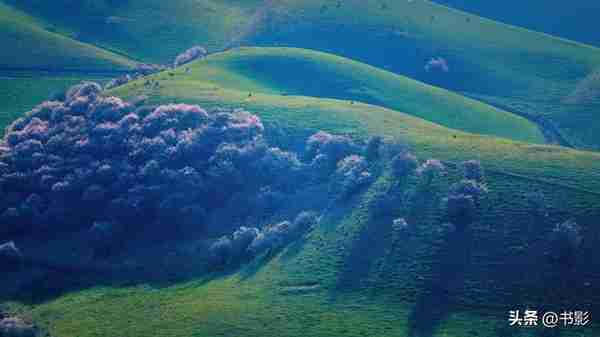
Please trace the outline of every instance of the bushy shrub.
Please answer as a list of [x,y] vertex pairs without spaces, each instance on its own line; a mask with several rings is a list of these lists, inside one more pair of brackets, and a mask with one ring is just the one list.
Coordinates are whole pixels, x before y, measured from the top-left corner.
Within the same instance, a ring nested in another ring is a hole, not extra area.
[[319,219],[317,212],[307,211],[303,211],[295,218],[292,224],[292,233],[301,235],[318,223]]
[[436,159],[428,159],[422,164],[417,168],[417,172],[425,181],[429,185],[436,178],[444,174],[446,169],[445,165],[440,161]]
[[393,220],[393,226],[398,229],[400,230],[404,230],[408,228],[408,224],[407,221],[403,218],[398,218]]
[[483,196],[488,193],[488,189],[485,185],[481,184],[474,180],[468,180],[464,179],[459,182],[452,185],[450,189],[450,194],[455,195],[464,195],[472,197],[474,201],[478,201]]
[[6,317],[0,319],[0,336],[5,337],[34,337],[38,335],[38,329],[33,325],[24,321],[23,319],[16,317]]
[[572,264],[574,261],[583,241],[583,237],[581,233],[581,227],[573,220],[568,220],[555,226],[551,234],[550,241],[550,249],[549,253],[551,258],[555,261],[566,264]]
[[373,177],[368,170],[368,164],[363,157],[356,155],[350,155],[339,162],[333,179],[333,188],[334,192],[342,197],[346,197],[352,194],[365,185],[373,181]]
[[102,88],[99,84],[92,82],[84,82],[74,86],[67,90],[65,100],[66,103],[71,103],[78,99],[82,99],[82,100],[86,98],[95,99],[97,95],[102,92]]
[[174,65],[176,67],[186,64],[193,61],[194,60],[203,57],[207,55],[207,51],[204,47],[200,46],[196,46],[192,47],[180,54],[175,58]]
[[[300,161],[295,153],[284,151],[278,148],[270,148],[265,150],[263,160],[255,162],[255,170],[261,174],[263,180],[268,178],[271,180],[271,185],[279,189],[292,189],[304,183],[303,176],[306,176],[305,172],[311,168]],[[263,149],[257,149],[260,151]]]
[[459,182],[452,185],[450,189],[449,194],[445,201],[446,212],[449,219],[453,224],[464,227],[472,222],[474,218],[480,199],[489,192],[486,186],[474,180],[463,179]]
[[127,74],[126,75],[120,76],[111,80],[106,84],[104,88],[107,90],[123,85],[129,82],[133,79],[131,75]]
[[241,190],[255,194],[263,186],[272,186],[276,192],[286,180],[301,182],[301,179],[290,179],[308,167],[300,162],[294,154],[267,145],[263,137],[264,126],[258,117],[247,112],[226,110],[210,113],[195,105],[173,104],[154,107],[143,111],[118,98],[100,96],[101,88],[95,83],[84,83],[67,90],[64,102],[46,102],[35,108],[23,118],[12,123],[0,145],[0,187],[6,197],[0,203],[1,231],[25,231],[42,224],[55,231],[60,231],[69,220],[82,225],[97,222],[144,224],[167,223],[174,228],[185,228],[202,224],[208,210],[217,208]]
[[272,250],[280,248],[284,246],[288,241],[292,232],[291,227],[291,223],[288,221],[284,221],[264,228],[248,248],[250,252],[254,255],[259,254],[267,250]]
[[150,75],[164,70],[167,68],[163,65],[155,64],[140,63],[135,66],[134,70],[135,74],[140,74],[138,75],[145,76]]
[[321,159],[326,158],[328,162],[333,165],[332,169],[335,168],[335,164],[342,159],[352,154],[360,153],[360,147],[353,142],[349,137],[338,135],[333,135],[324,131],[320,131],[309,137],[306,143],[306,153],[305,155],[308,160],[315,160],[321,156]]
[[248,248],[252,243],[256,239],[261,232],[256,228],[241,227],[233,233],[232,244],[232,256],[239,259],[245,256]]
[[228,263],[232,253],[232,241],[227,237],[225,236],[220,238],[211,245],[209,249],[210,259],[213,264],[222,265]]
[[365,156],[367,161],[374,161],[380,158],[381,156],[383,142],[383,138],[380,136],[374,136],[369,138],[365,151]]
[[285,221],[267,226],[261,230],[256,228],[242,227],[238,229],[230,236],[224,236],[220,238],[211,245],[209,249],[210,263],[218,265],[233,263],[238,263],[256,256],[268,251],[273,251],[281,248],[300,237],[318,222],[318,215],[313,212],[305,211],[296,216],[293,222]]
[[464,178],[468,180],[473,180],[477,182],[481,182],[483,180],[484,176],[484,171],[480,161],[476,160],[470,160],[462,163],[463,168]]
[[416,157],[411,153],[407,151],[404,151],[395,156],[392,160],[392,173],[396,179],[402,179],[408,176],[413,173],[418,166],[418,161]]
[[435,72],[433,71],[446,73],[450,71],[450,69],[447,62],[445,58],[439,57],[434,57],[429,60],[424,67],[425,71],[428,72]]

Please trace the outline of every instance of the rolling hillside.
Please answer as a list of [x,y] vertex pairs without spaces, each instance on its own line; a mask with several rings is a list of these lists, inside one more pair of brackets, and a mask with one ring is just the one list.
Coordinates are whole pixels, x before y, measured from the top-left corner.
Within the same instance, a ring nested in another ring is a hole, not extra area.
[[36,70],[59,71],[84,71],[90,73],[112,73],[116,71],[129,69],[133,64],[130,60],[90,45],[85,44],[46,30],[35,19],[4,4],[0,4],[0,40],[4,46],[8,46],[0,56],[0,69],[7,70]]
[[202,44],[213,50],[222,48],[251,24],[252,14],[263,1],[257,0],[229,0],[225,1],[201,0],[163,1],[159,0],[137,1],[82,1],[62,0],[51,2],[36,0],[19,1],[5,0],[9,3],[39,18],[54,29],[81,40],[129,55],[133,58],[148,62],[163,63],[170,62],[180,52],[196,44]]
[[[372,336],[503,336],[507,333],[505,313],[512,307],[543,302],[551,305],[563,301],[551,294],[557,289],[551,284],[557,274],[541,265],[539,245],[556,223],[572,216],[591,234],[600,211],[600,170],[598,154],[544,145],[534,145],[455,131],[397,111],[351,101],[260,93],[217,87],[211,83],[186,79],[183,75],[163,73],[153,78],[160,83],[149,90],[140,80],[110,92],[125,97],[147,94],[151,102],[189,102],[211,107],[242,107],[258,114],[269,125],[279,125],[290,139],[297,139],[316,129],[349,134],[360,140],[377,133],[409,145],[421,158],[436,157],[450,162],[478,157],[485,165],[490,192],[469,235],[445,233],[440,225],[439,194],[426,194],[413,205],[399,204],[394,216],[403,216],[416,225],[409,233],[390,225],[391,218],[373,213],[372,201],[386,194],[391,183],[389,174],[384,174],[363,194],[329,209],[317,227],[302,240],[270,258],[235,269],[198,278],[177,277],[175,271],[186,264],[174,255],[153,259],[153,265],[168,263],[170,269],[153,281],[130,281],[113,276],[102,281],[78,278],[76,287],[63,294],[61,290],[48,300],[34,304],[31,314],[37,321],[46,323],[51,333],[58,336],[76,335],[181,336],[195,335],[254,336]],[[595,238],[586,244],[579,283],[570,285],[571,291],[561,288],[570,302],[589,305],[597,300],[596,286],[586,287],[583,283],[596,284],[599,279],[597,258],[592,249]],[[549,220],[541,224],[533,219],[524,194],[535,190],[543,192],[549,209]],[[453,168],[450,174],[438,187],[446,186],[460,174]],[[563,333],[561,337],[596,332],[590,328]],[[442,292],[435,285],[439,278],[449,282],[449,288]],[[534,336],[541,331],[535,329],[520,336]],[[292,208],[303,201],[292,198],[289,204]],[[192,72],[202,67],[199,61]],[[159,318],[148,323],[147,317]],[[526,271],[528,278],[520,277]]]
[[577,104],[569,103],[576,88],[600,66],[600,50],[596,48],[488,20],[426,1],[402,1],[385,3],[357,1],[346,1],[337,6],[335,2],[325,4],[315,1],[297,1],[274,8],[270,23],[247,40],[250,44],[295,46],[325,51],[355,59],[416,79],[455,91],[464,93],[534,118],[543,118],[552,122],[572,146],[597,149],[599,128],[595,113],[598,109],[597,90],[592,88],[591,99],[576,100]]
[[69,87],[78,83],[83,80],[93,80],[101,82],[106,80],[107,78],[97,74],[92,74],[53,72],[37,72],[28,71],[24,72],[5,72],[0,78],[0,130],[4,131],[4,128],[14,120],[41,102],[48,99],[52,95],[62,92]]
[[[53,337],[128,336],[343,337],[581,337],[598,336],[600,326],[595,318],[589,327],[568,329],[510,328],[507,322],[508,310],[600,310],[600,265],[598,223],[600,216],[600,152],[600,93],[600,49],[478,17],[425,0],[276,0],[84,1],[0,0],[0,41],[16,46],[0,56],[0,125],[4,125],[52,93],[85,78],[101,81],[133,66],[134,60],[170,63],[173,56],[193,44],[205,44],[213,53],[204,59],[131,82],[104,93],[145,104],[187,103],[209,108],[242,108],[258,115],[264,123],[268,140],[284,149],[294,148],[317,130],[347,135],[361,143],[378,134],[390,143],[409,148],[421,160],[439,158],[447,167],[447,173],[426,186],[415,175],[400,181],[393,177],[391,161],[385,156],[368,164],[378,179],[346,200],[329,195],[328,186],[287,196],[279,209],[243,226],[261,226],[282,221],[302,210],[316,208],[323,212],[316,226],[291,245],[249,261],[215,270],[203,252],[207,233],[194,233],[174,241],[142,234],[127,242],[116,255],[85,266],[86,258],[77,254],[83,232],[65,233],[41,240],[22,238],[23,250],[48,264],[30,266],[0,281],[0,312],[16,312],[34,321]],[[449,226],[442,205],[451,185],[462,178],[461,160],[480,159],[489,193],[480,201],[474,222],[463,231]],[[550,264],[546,244],[557,224],[573,219],[581,226],[584,239],[570,274]],[[566,144],[580,149],[545,144],[540,126]],[[543,212],[530,199],[531,191],[541,194]],[[229,228],[239,224],[226,218],[214,220]],[[95,131],[111,131],[116,124],[107,122]],[[404,217],[409,227],[402,228],[393,221]]]
[[57,93],[82,80],[94,80],[101,81],[106,80],[132,67],[135,63],[126,58],[90,45],[82,43],[45,29],[40,21],[0,2],[0,41],[5,47],[0,55],[0,126],[2,130],[6,124],[51,95]]
[[594,25],[600,6],[599,2],[587,0],[579,0],[571,1],[567,4],[559,2],[552,2],[540,0],[530,0],[525,2],[517,1],[505,1],[501,4],[496,2],[479,2],[464,0],[433,0],[436,2],[502,22],[569,39],[596,46],[600,46],[600,32],[589,28]]
[[[197,103],[208,107],[212,106],[241,107],[258,114],[265,119],[277,119],[278,123],[289,124],[296,130],[322,128],[332,132],[353,134],[357,136],[369,134],[380,134],[390,136],[397,136],[404,133],[412,135],[408,141],[415,142],[422,137],[431,139],[431,145],[417,147],[417,150],[430,149],[438,142],[440,149],[448,147],[443,153],[463,159],[470,156],[489,159],[490,164],[498,163],[499,167],[511,167],[515,173],[521,173],[518,167],[539,172],[530,176],[543,176],[556,177],[556,181],[574,181],[562,175],[581,171],[573,167],[558,175],[548,174],[548,168],[534,165],[541,157],[549,156],[567,165],[580,165],[586,160],[557,159],[564,154],[578,154],[584,157],[594,158],[596,153],[573,151],[558,147],[520,143],[504,139],[462,132],[448,128],[411,116],[411,112],[398,112],[378,106],[355,102],[351,100],[310,97],[310,86],[305,94],[298,86],[294,95],[278,92],[284,84],[278,84],[262,78],[247,78],[223,66],[223,60],[234,60],[238,57],[244,58],[253,54],[278,55],[279,49],[244,48],[234,51],[217,54],[191,64],[189,72],[183,67],[173,71],[163,72],[144,80],[134,81],[108,92],[126,98],[146,95],[153,104],[159,102],[182,101]],[[333,56],[306,51],[296,50],[296,54],[290,50],[287,55],[295,55],[301,59],[305,59],[306,54],[319,57],[322,62]],[[600,187],[595,185],[596,179],[581,179],[577,185],[581,187],[587,184],[592,184],[590,190],[594,191]],[[394,122],[386,123],[387,118],[394,113],[398,114],[396,118],[411,123]],[[374,113],[374,111],[385,111],[385,118]],[[595,169],[587,170],[587,174],[599,174]],[[530,161],[531,165],[519,165],[520,161]],[[345,66],[356,66],[360,68],[360,64],[351,63]],[[537,155],[532,156],[524,155],[527,151]],[[333,58],[339,62],[345,59]],[[258,89],[257,93],[249,89]],[[434,151],[428,155],[437,155]]]
[[[253,95],[257,93],[295,96],[296,95],[360,101],[401,111],[455,129],[537,143],[543,142],[543,137],[536,125],[523,118],[447,91],[426,85],[407,78],[347,59],[328,54],[306,50],[286,48],[242,48],[223,53],[211,55],[206,59],[191,66],[189,73],[181,69],[174,73],[177,83],[186,83],[192,91],[195,82],[203,82]],[[171,80],[164,84],[171,87]]]
[[[168,63],[177,52],[195,44],[203,44],[213,51],[239,45],[284,46],[312,49],[343,56],[479,99],[547,125],[565,145],[589,149],[600,148],[600,126],[594,117],[599,108],[597,82],[597,72],[600,65],[600,50],[594,47],[486,19],[425,0],[405,1],[312,0],[294,1],[236,1],[216,2],[207,0],[170,2],[154,1],[150,3],[132,0],[103,11],[96,9],[94,22],[76,20],[76,15],[66,16],[52,7],[38,5],[39,1],[20,2],[19,6],[55,26],[57,30],[71,33],[86,41],[125,53],[139,59]],[[72,6],[65,8],[74,12],[80,10]]]

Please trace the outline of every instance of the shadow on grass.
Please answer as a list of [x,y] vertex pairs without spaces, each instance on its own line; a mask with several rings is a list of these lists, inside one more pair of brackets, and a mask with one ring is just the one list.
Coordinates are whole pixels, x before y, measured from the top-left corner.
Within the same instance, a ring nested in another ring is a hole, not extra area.
[[27,267],[27,269],[7,274],[2,281],[3,288],[0,292],[0,302],[7,301],[15,301],[32,305],[50,301],[65,294],[96,287],[127,287],[147,285],[153,288],[162,288],[172,286],[178,283],[201,280],[205,278],[211,278],[216,273],[224,273],[220,271],[214,271],[210,273],[206,270],[193,272],[171,269],[172,270],[161,269],[165,274],[159,277],[156,273],[145,270],[149,265],[131,269],[121,268],[110,268],[91,270],[67,269],[60,267],[42,267],[36,265]]
[[[272,250],[255,258],[217,266],[211,264],[207,255],[207,246],[199,250],[193,243],[191,248],[178,246],[188,245],[194,241],[179,241],[149,245],[144,241],[108,258],[94,259],[80,249],[81,256],[71,257],[44,256],[42,255],[25,257],[23,261],[8,272],[4,272],[0,278],[0,303],[12,301],[33,305],[49,301],[68,293],[96,287],[124,287],[147,286],[157,289],[169,287],[188,282],[201,283],[239,273],[242,281],[249,279],[257,273],[275,257],[282,253],[282,259],[290,259],[301,251],[306,240],[304,237],[280,249]],[[67,253],[72,254],[70,250],[66,248]]]
[[176,254],[172,246],[159,245],[143,247],[130,247],[124,252],[106,259],[90,259],[83,256],[76,258],[64,259],[40,256],[35,257],[26,257],[20,266],[14,268],[0,277],[0,303],[8,301],[15,301],[31,305],[46,302],[71,292],[75,292],[96,287],[111,287],[118,288],[123,287],[146,286],[154,288],[164,288],[191,281],[202,283],[221,277],[225,277],[238,271],[240,265],[232,265],[216,267],[211,267],[205,255],[192,250],[188,252]]
[[277,249],[273,250],[270,250],[263,254],[255,258],[249,263],[239,270],[240,279],[243,281],[247,280],[253,277],[265,266],[274,259],[281,250],[282,249]]
[[364,282],[369,276],[374,262],[385,254],[385,242],[392,230],[392,220],[388,221],[371,221],[362,229],[345,260],[344,266],[337,281],[336,289],[343,292],[351,291],[361,288]]
[[434,267],[433,274],[430,279],[426,281],[424,286],[417,298],[415,305],[409,317],[409,337],[425,337],[432,336],[439,325],[450,313],[452,309],[453,300],[463,292],[465,273],[470,263],[472,239],[472,232],[468,229],[463,230],[451,230],[445,235],[444,245],[433,261],[440,261]]

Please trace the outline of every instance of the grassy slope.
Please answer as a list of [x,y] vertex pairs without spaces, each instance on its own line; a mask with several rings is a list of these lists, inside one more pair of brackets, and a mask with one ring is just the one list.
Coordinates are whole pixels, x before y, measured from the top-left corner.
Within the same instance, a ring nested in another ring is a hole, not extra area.
[[[164,287],[152,285],[100,287],[75,292],[35,306],[32,314],[39,322],[47,322],[53,335],[68,336],[227,336],[409,336],[415,322],[430,326],[434,337],[505,336],[507,308],[549,301],[544,284],[549,281],[543,268],[530,268],[527,263],[536,263],[534,254],[524,254],[551,229],[551,224],[573,216],[588,230],[593,230],[600,202],[600,155],[550,146],[527,144],[455,131],[402,113],[375,106],[338,100],[256,93],[251,98],[244,92],[220,88],[208,83],[187,80],[180,75],[159,74],[159,88],[146,88],[138,81],[112,92],[126,97],[141,94],[149,95],[153,102],[194,102],[209,106],[240,106],[257,113],[267,122],[276,122],[293,135],[304,134],[302,130],[319,128],[365,139],[370,134],[381,134],[404,141],[424,159],[431,156],[448,160],[480,158],[488,170],[487,181],[492,191],[481,208],[486,210],[475,225],[472,241],[449,243],[460,246],[471,245],[470,261],[463,266],[455,261],[450,275],[439,265],[447,249],[437,230],[439,222],[438,195],[426,198],[414,208],[399,205],[397,215],[405,217],[418,228],[410,235],[389,226],[390,219],[374,217],[367,206],[372,198],[385,191],[390,182],[385,174],[362,196],[327,213],[320,225],[301,242],[291,246],[269,262],[249,265],[232,274],[213,275],[207,280],[188,281]],[[538,189],[546,193],[552,222],[533,231],[523,232],[532,222],[522,193]],[[464,278],[464,283],[451,292],[451,306],[445,306],[445,298],[430,302],[428,281],[456,274]],[[594,269],[598,262],[592,259],[590,265],[581,267],[588,273],[585,281],[597,282],[599,276]],[[320,285],[317,290],[301,293],[289,292],[288,286]],[[598,294],[592,291],[576,294],[577,300],[594,301]],[[428,303],[427,311],[442,308],[442,314],[425,315],[416,303]],[[449,178],[439,183],[445,186],[458,176],[453,169]],[[541,331],[523,330],[519,336],[536,336]],[[583,330],[564,331],[560,336],[575,336]],[[529,278],[514,277],[526,271]],[[595,330],[587,329],[584,333],[594,334]]]
[[[165,288],[131,287],[105,287],[76,292],[42,304],[34,308],[34,316],[41,321],[48,321],[54,336],[107,336],[116,335],[139,336],[228,336],[361,336],[368,335],[407,336],[414,318],[415,304],[427,290],[426,280],[437,272],[439,258],[434,230],[436,215],[431,206],[416,214],[399,214],[418,224],[421,235],[408,241],[394,231],[385,229],[388,222],[372,221],[364,205],[381,186],[389,183],[384,177],[359,201],[357,207],[340,217],[329,215],[318,229],[311,234],[302,249],[292,247],[253,275],[251,266],[236,274],[205,283],[196,281]],[[455,131],[388,109],[346,101],[273,95],[273,85],[261,87],[266,91],[249,97],[246,92],[221,88],[213,84],[184,79],[183,73],[172,77],[161,73],[160,87],[152,90],[136,82],[118,90],[124,96],[146,93],[156,102],[187,101],[210,106],[219,105],[241,106],[258,113],[267,121],[276,121],[291,130],[320,129],[350,134],[363,138],[370,134],[380,133],[398,137],[410,145],[422,157],[433,156],[444,159],[481,158],[490,170],[488,183],[493,191],[485,205],[489,210],[475,226],[477,242],[472,263],[465,271],[467,288],[452,297],[459,304],[435,322],[434,336],[503,336],[496,329],[506,326],[506,310],[484,309],[480,306],[513,296],[534,302],[543,293],[537,289],[546,281],[539,270],[513,270],[514,263],[526,258],[531,238],[541,238],[550,228],[524,236],[522,231],[530,222],[522,196],[523,191],[539,189],[546,193],[552,208],[552,222],[562,221],[567,216],[575,216],[587,231],[593,231],[599,203],[600,177],[599,157],[595,154],[547,146],[531,145]],[[369,252],[361,241],[365,230],[382,237],[381,252],[368,260],[368,273],[358,278],[363,286],[347,294],[333,290],[338,280],[353,274],[361,275],[349,259],[356,252]],[[282,295],[282,287],[287,284],[305,284],[317,281],[324,287],[321,291],[305,295]],[[599,262],[590,256],[589,279],[596,284],[598,279],[593,269]],[[350,48],[350,40],[338,43],[350,57],[362,48]],[[533,277],[529,281],[514,276],[525,272]],[[518,336],[535,336],[537,332],[522,331]],[[566,331],[560,336],[574,336],[581,331]],[[593,300],[598,293],[577,294]],[[491,79],[502,78],[502,74],[490,73]],[[363,40],[365,48],[376,42]],[[468,302],[473,298],[481,299],[482,303]],[[481,92],[487,88],[480,79]]]
[[[283,45],[324,51],[354,59],[419,80],[476,97],[521,113],[552,120],[566,140],[574,146],[595,149],[600,147],[600,123],[595,116],[600,106],[599,100],[581,100],[575,104],[569,100],[580,82],[600,66],[600,49],[485,19],[424,0],[407,1],[311,0],[251,1],[195,1],[187,0],[175,2],[132,0],[94,16],[94,20],[77,20],[75,15],[64,15],[53,7],[35,5],[40,2],[32,0],[21,5],[59,28],[70,30],[84,40],[115,49],[142,59],[167,62],[179,51],[196,43],[207,45],[213,50],[237,44],[275,46]],[[425,72],[424,66],[431,57],[444,57],[448,62],[450,71],[446,73]]]
[[202,80],[219,86],[244,92],[309,96],[355,100],[406,112],[418,117],[452,128],[476,133],[492,135],[518,140],[542,143],[544,138],[536,125],[523,118],[447,91],[426,85],[413,80],[347,59],[328,54],[299,49],[281,48],[243,48],[223,53],[212,55],[204,61],[195,63],[189,74],[178,73],[182,80]]
[[108,79],[99,75],[86,75],[79,73],[64,73],[28,72],[11,72],[6,76],[0,77],[0,130],[4,130],[4,127],[30,109],[41,102],[48,99],[51,95],[62,92],[69,87],[84,80],[92,80],[100,83]]
[[[367,134],[380,134],[390,136],[403,136],[407,142],[415,144],[418,151],[425,151],[446,159],[476,157],[486,161],[491,167],[509,168],[514,172],[528,173],[533,177],[547,177],[557,182],[572,184],[576,182],[578,187],[588,186],[590,190],[600,191],[599,172],[593,162],[597,156],[595,153],[572,151],[558,147],[518,143],[505,139],[477,135],[446,128],[406,114],[381,107],[349,101],[303,96],[288,96],[269,93],[254,93],[250,98],[246,90],[240,91],[235,88],[221,87],[209,81],[198,80],[181,68],[174,72],[164,72],[151,77],[158,85],[144,85],[144,81],[134,81],[110,93],[122,96],[148,95],[152,100],[161,102],[178,101],[194,102],[208,106],[220,106],[242,107],[257,113],[267,120],[276,120],[280,123],[289,124],[292,129],[322,129],[359,136]],[[204,60],[196,63],[200,70]],[[552,163],[547,166],[540,164],[545,162]]]
[[589,28],[594,25],[600,5],[596,0],[581,0],[571,1],[567,4],[559,2],[552,2],[541,0],[530,0],[525,2],[517,1],[506,1],[501,4],[493,2],[477,2],[465,0],[433,0],[436,2],[447,5],[492,19],[546,33],[593,45],[600,46],[600,32]]
[[131,60],[87,44],[82,43],[44,29],[39,21],[0,2],[0,43],[5,47],[0,55],[0,129],[20,114],[46,99],[52,94],[64,89],[82,80],[104,80],[115,75],[116,72],[128,69],[134,64]]
[[[350,0],[337,5],[335,1],[285,1],[273,9],[272,19],[248,41],[268,45],[280,44],[320,50],[352,58],[456,91],[480,95],[522,112],[552,119],[570,142],[577,146],[598,148],[600,141],[600,122],[594,117],[599,103],[569,104],[564,100],[573,92],[578,82],[600,66],[600,49],[484,19],[426,1],[408,1],[382,2]],[[448,73],[427,73],[423,66],[431,57],[446,58],[450,69]]]
[[57,30],[85,41],[111,49],[141,60],[162,63],[171,62],[177,54],[195,44],[206,45],[210,50],[219,49],[235,40],[251,22],[253,10],[263,2],[259,0],[229,0],[225,1],[205,0],[191,0],[169,1],[156,0],[134,1],[125,1],[102,7],[94,6],[92,2],[75,3],[68,0],[61,0],[50,3],[38,0],[15,1],[5,0],[5,2],[12,3],[25,11],[43,19],[47,24]]
[[133,65],[131,61],[125,58],[46,30],[42,28],[36,20],[6,5],[0,3],[0,42],[6,47],[0,56],[0,69],[10,68],[15,69],[24,68],[28,70],[35,69],[70,71],[80,70],[90,72],[107,72],[127,69]]

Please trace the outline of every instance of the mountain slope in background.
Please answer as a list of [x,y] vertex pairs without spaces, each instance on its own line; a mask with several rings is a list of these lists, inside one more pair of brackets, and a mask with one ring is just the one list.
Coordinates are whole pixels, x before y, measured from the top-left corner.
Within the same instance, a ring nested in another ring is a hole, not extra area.
[[96,47],[79,42],[59,34],[48,31],[41,27],[40,23],[33,18],[17,11],[6,5],[0,3],[0,40],[4,46],[8,46],[0,56],[0,69],[19,70],[75,71],[84,71],[88,73],[100,73],[105,72],[110,73],[121,70],[126,70],[133,66],[133,62],[126,58],[106,51]]
[[242,92],[284,95],[297,95],[360,101],[404,112],[453,129],[526,141],[534,143],[544,141],[541,133],[535,124],[523,118],[447,91],[437,88],[354,61],[329,54],[293,48],[242,48],[211,55],[203,61],[194,64],[188,73],[177,72],[178,81],[189,83],[193,81],[201,81]]
[[270,20],[247,40],[262,45],[276,45],[297,46],[325,51],[359,60],[416,79],[475,97],[521,114],[550,121],[570,145],[587,148],[596,148],[599,124],[595,117],[598,107],[597,92],[593,89],[592,99],[580,100],[575,104],[568,99],[582,82],[597,71],[600,61],[600,49],[484,19],[426,1],[399,1],[383,5],[373,2],[345,1],[338,6],[333,3],[324,6],[321,2],[301,1],[282,4],[272,9]]
[[[600,124],[595,116],[600,106],[597,81],[593,80],[600,65],[600,49],[486,19],[424,0],[387,2],[348,0],[258,1],[246,2],[236,1],[216,2],[212,1],[144,2],[131,0],[96,13],[93,20],[76,20],[77,15],[64,15],[53,7],[37,6],[37,1],[21,2],[20,9],[35,8],[36,15],[56,26],[58,30],[71,31],[82,40],[121,51],[142,60],[169,62],[177,53],[193,44],[204,44],[214,51],[238,45],[287,46],[319,50],[350,58],[488,102],[546,125],[564,145],[592,149],[600,148]],[[80,7],[66,7],[67,13],[75,13]]]
[[484,2],[464,0],[434,0],[435,2],[459,9],[491,19],[545,33],[600,47],[600,32],[594,29],[590,29],[595,23],[600,7],[598,2],[591,0],[574,0],[567,3],[554,1],[533,0],[523,1]]
[[43,28],[43,24],[38,20],[7,5],[0,3],[0,41],[4,47],[0,57],[0,71],[3,75],[0,79],[0,125],[4,127],[21,113],[30,109],[53,94],[57,94],[74,84],[83,80],[105,81],[133,67],[135,63],[124,57],[91,45],[80,42]]

